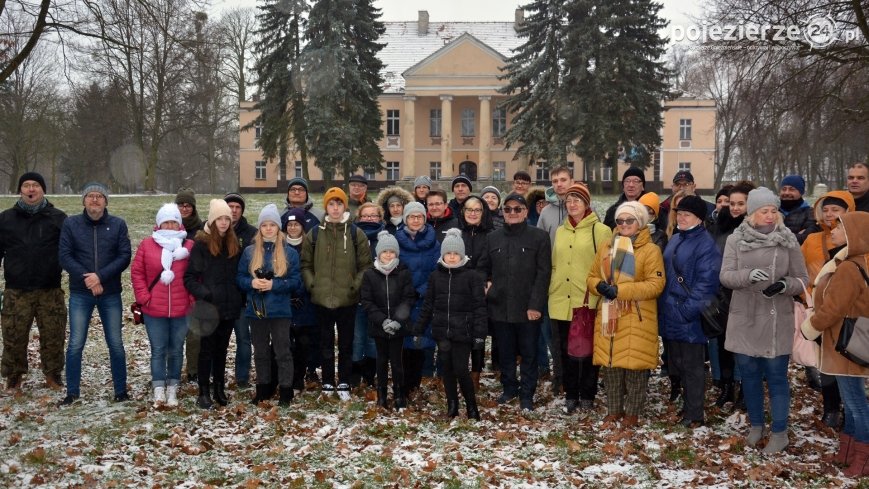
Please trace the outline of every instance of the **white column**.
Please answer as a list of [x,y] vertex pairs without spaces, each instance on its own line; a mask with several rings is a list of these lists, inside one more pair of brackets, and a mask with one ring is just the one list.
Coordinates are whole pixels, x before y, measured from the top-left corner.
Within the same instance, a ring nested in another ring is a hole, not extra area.
[[441,152],[441,168],[442,178],[453,177],[452,156],[452,122],[451,103],[454,98],[450,95],[441,95],[440,98],[442,105]]
[[492,142],[492,127],[491,100],[491,96],[479,96],[480,104],[480,139],[479,150],[478,173],[478,178],[483,179],[488,179],[492,178],[491,146]]
[[416,167],[415,150],[415,103],[416,97],[412,96],[405,96],[403,99],[405,103],[404,112],[404,127],[402,128],[403,156],[403,161],[401,167],[401,177],[410,176],[416,176],[422,174],[428,174],[427,169],[421,173]]

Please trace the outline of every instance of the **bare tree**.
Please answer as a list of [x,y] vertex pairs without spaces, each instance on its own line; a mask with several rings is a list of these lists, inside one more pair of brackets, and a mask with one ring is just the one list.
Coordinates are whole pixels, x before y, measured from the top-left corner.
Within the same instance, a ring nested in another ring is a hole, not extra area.
[[236,97],[239,102],[247,99],[246,90],[249,83],[247,75],[252,57],[251,52],[254,42],[257,26],[255,9],[251,8],[235,8],[226,11],[220,19],[220,39],[225,51],[222,70],[225,76],[229,81],[229,89]]

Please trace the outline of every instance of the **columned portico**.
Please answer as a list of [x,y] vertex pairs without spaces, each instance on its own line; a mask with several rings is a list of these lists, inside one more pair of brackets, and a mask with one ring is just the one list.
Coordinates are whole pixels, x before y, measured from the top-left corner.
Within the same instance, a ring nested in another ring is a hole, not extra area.
[[480,113],[480,129],[479,150],[478,173],[478,178],[488,179],[492,177],[491,151],[492,133],[491,100],[491,96],[479,96],[480,106],[479,115]]
[[415,127],[415,105],[416,97],[412,96],[403,96],[404,104],[404,126],[402,129],[403,160],[404,176],[412,175],[416,175],[416,163],[415,158],[416,154]]
[[441,104],[442,120],[441,137],[441,174],[442,178],[453,177],[452,142],[452,104],[453,96],[449,95],[440,95]]

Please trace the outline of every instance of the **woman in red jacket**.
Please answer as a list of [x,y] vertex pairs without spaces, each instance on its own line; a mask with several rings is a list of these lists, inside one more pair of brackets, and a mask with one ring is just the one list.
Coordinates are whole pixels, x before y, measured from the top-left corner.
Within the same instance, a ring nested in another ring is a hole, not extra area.
[[131,269],[131,276],[136,302],[141,304],[145,325],[151,348],[151,371],[155,405],[164,402],[169,406],[178,406],[177,393],[180,381],[184,342],[188,328],[187,313],[194,300],[183,284],[184,274],[188,265],[189,252],[193,245],[193,240],[187,240],[179,210],[176,204],[164,204],[157,213],[155,229],[150,237],[145,238],[138,247]]

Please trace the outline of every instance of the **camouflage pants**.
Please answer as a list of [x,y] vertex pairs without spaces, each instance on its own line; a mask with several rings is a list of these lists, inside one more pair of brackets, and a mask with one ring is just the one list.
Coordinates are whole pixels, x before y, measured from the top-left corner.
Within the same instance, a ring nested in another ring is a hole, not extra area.
[[2,324],[3,346],[2,362],[0,360],[0,375],[7,377],[18,374],[24,374],[28,371],[27,350],[31,326],[35,318],[39,332],[42,370],[45,375],[55,375],[59,378],[64,366],[64,353],[67,313],[63,290],[59,288],[29,291],[9,289],[4,290],[1,319]]

